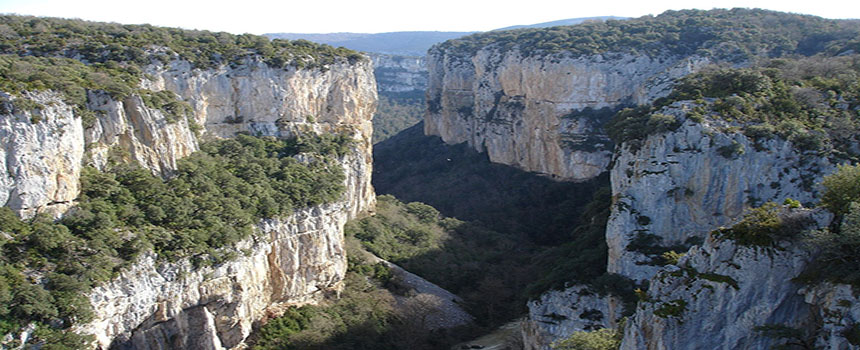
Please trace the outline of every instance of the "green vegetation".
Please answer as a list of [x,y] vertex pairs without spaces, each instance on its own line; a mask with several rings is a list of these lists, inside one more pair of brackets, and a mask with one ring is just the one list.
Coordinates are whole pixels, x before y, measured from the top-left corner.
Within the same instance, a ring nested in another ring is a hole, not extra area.
[[521,311],[525,301],[517,287],[525,285],[535,277],[528,253],[514,253],[511,248],[524,244],[515,238],[492,231],[477,224],[466,223],[456,219],[440,217],[435,209],[425,204],[416,202],[405,204],[388,195],[378,196],[377,215],[347,224],[346,235],[356,237],[364,248],[382,258],[393,262],[464,298],[466,309],[484,325],[491,326],[514,317]]
[[807,240],[808,244],[819,253],[800,277],[800,280],[808,282],[830,281],[836,283],[845,283],[860,287],[860,272],[856,269],[860,261],[860,203],[854,201],[838,223],[831,228],[814,231]]
[[[850,55],[835,57],[816,57],[797,59],[777,59],[766,61],[752,68],[710,69],[682,78],[668,97],[656,100],[653,105],[621,110],[606,126],[607,132],[616,143],[627,142],[633,149],[638,149],[639,144],[647,135],[676,129],[684,119],[670,120],[659,113],[666,107],[680,101],[694,101],[693,107],[687,107],[685,119],[700,122],[703,116],[743,124],[742,133],[757,141],[756,149],[762,149],[760,142],[777,137],[792,141],[799,149],[821,155],[833,155],[840,158],[857,160],[859,155],[851,153],[851,145],[857,142],[860,126],[857,120],[860,103],[860,86],[856,83],[860,76],[860,55]],[[740,144],[733,143],[719,147],[719,153],[729,158],[744,152]]]
[[[293,209],[333,201],[342,196],[344,172],[333,158],[342,155],[349,143],[346,136],[309,137],[287,140],[240,135],[236,138],[201,144],[201,151],[181,160],[174,176],[165,181],[134,165],[115,165],[105,173],[86,167],[82,173],[79,205],[57,223],[42,215],[23,222],[8,208],[0,208],[0,306],[0,334],[35,322],[41,324],[46,337],[79,341],[78,337],[54,332],[88,320],[92,317],[91,305],[82,295],[94,285],[110,278],[144,250],[151,249],[168,259],[191,257],[196,264],[215,264],[235,256],[235,250],[223,249],[253,234],[253,225],[261,218],[289,215]],[[314,151],[313,159],[306,163],[298,162],[292,155]],[[37,338],[37,342],[54,338]]]
[[775,247],[777,242],[796,238],[808,227],[813,223],[809,216],[783,207],[773,202],[768,202],[757,208],[749,209],[744,215],[742,220],[729,228],[721,228],[713,233],[719,237],[733,240],[742,245],[749,246]]
[[465,56],[487,47],[504,51],[519,48],[526,56],[555,54],[575,57],[605,53],[660,54],[687,55],[697,54],[735,62],[741,62],[760,55],[775,57],[794,54],[811,55],[821,52],[835,54],[857,47],[860,34],[860,24],[856,21],[839,21],[810,16],[784,13],[755,9],[737,9],[728,10],[720,9],[707,11],[697,10],[668,11],[655,17],[649,16],[626,20],[610,20],[603,22],[589,22],[573,26],[486,32],[444,42],[433,48]]
[[414,125],[422,120],[425,106],[423,91],[418,93],[380,93],[376,112],[373,117],[373,143],[378,143]]
[[841,165],[835,173],[828,176],[824,177],[821,183],[825,189],[821,198],[821,206],[827,209],[838,216],[844,215],[848,213],[854,203],[860,203],[860,165]]
[[336,48],[303,40],[289,41],[248,34],[236,35],[223,32],[196,31],[140,25],[124,25],[113,23],[101,23],[78,20],[7,15],[0,17],[0,30],[3,34],[0,44],[0,52],[24,56],[67,57],[78,57],[89,64],[114,62],[129,66],[143,66],[155,60],[166,62],[177,56],[192,63],[196,68],[210,68],[225,64],[238,64],[243,58],[258,55],[270,66],[284,68],[291,65],[296,67],[320,68],[343,59],[353,62],[365,59],[360,53],[343,48]]
[[[426,316],[438,311],[435,303],[421,296],[399,295],[402,288],[391,282],[391,272],[380,263],[373,264],[365,257],[366,253],[354,239],[347,238],[347,254],[349,258],[349,268],[345,280],[345,287],[339,298],[328,299],[318,306],[310,305],[288,309],[283,316],[268,321],[256,335],[256,340],[250,347],[254,350],[357,349],[375,350],[380,349],[436,349],[449,348],[455,341],[458,330],[427,330]],[[395,301],[395,295],[402,299]]]
[[[99,90],[107,92],[114,98],[119,100],[135,92],[140,79],[139,72],[127,67],[121,67],[116,65],[96,64],[88,66],[78,61],[65,58],[43,57],[20,57],[12,55],[0,55],[0,91],[19,96],[25,91],[35,91],[52,90],[60,93],[65,101],[75,106],[81,110],[86,109],[87,95],[87,90]],[[25,101],[17,98],[15,107],[26,107],[17,105]],[[32,105],[24,109],[32,109],[38,106]],[[8,113],[12,111],[2,111]]]
[[620,347],[623,334],[623,324],[616,329],[604,328],[593,331],[576,331],[568,337],[551,345],[554,350],[616,350]]
[[677,260],[684,254],[676,252],[686,252],[692,245],[700,245],[703,241],[698,237],[689,237],[683,242],[670,245],[666,245],[662,241],[663,238],[659,236],[646,231],[641,231],[635,233],[625,249],[633,252],[637,252],[650,257],[650,261],[646,262],[645,264],[662,266],[668,264],[676,264]]
[[145,90],[141,90],[139,93],[145,105],[149,108],[161,110],[164,114],[168,122],[175,122],[181,118],[183,119],[190,115],[193,111],[191,107],[187,102],[181,101],[175,93],[167,90],[155,92]]
[[687,302],[682,299],[678,299],[667,302],[662,302],[654,311],[654,315],[663,318],[667,318],[671,317],[676,318],[680,318],[683,313],[687,310]]

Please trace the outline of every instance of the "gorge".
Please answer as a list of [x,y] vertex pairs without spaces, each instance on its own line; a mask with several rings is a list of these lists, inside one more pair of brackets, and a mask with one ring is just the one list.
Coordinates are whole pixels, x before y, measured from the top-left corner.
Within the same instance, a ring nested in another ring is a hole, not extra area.
[[[432,46],[425,59],[364,54],[303,41],[66,20],[3,16],[0,23],[12,32],[0,47],[0,204],[0,331],[2,348],[194,349],[439,348],[484,346],[468,340],[525,315],[504,345],[512,349],[579,349],[600,341],[606,349],[860,348],[860,309],[857,298],[860,221],[860,55],[860,23],[762,10],[670,11],[657,16],[475,34]],[[413,102],[426,83],[424,121],[377,143],[370,117],[394,95]],[[444,304],[424,292],[434,289]]]

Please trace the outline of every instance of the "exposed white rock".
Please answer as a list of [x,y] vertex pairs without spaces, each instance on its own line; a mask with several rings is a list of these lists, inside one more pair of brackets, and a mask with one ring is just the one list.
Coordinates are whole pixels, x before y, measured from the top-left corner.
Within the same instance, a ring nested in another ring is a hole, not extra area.
[[106,94],[102,93],[88,92],[88,108],[96,113],[98,117],[93,125],[85,130],[85,136],[90,164],[102,170],[112,157],[119,157],[118,161],[135,162],[151,170],[157,174],[166,175],[176,168],[178,160],[198,150],[198,141],[185,118],[170,123],[161,110],[147,108],[139,96],[131,96],[121,101],[115,101]]
[[371,119],[377,105],[377,93],[370,62],[338,63],[323,69],[272,68],[259,59],[249,58],[235,68],[224,66],[208,70],[193,69],[189,62],[173,60],[167,65],[148,65],[144,70],[151,79],[143,80],[143,87],[156,91],[171,90],[192,106],[195,112],[193,121],[203,127],[203,137],[230,137],[240,132],[270,136],[287,137],[310,133],[344,132],[352,135],[356,143],[353,162],[346,176],[350,182],[345,197],[352,201],[349,209],[352,217],[373,208],[376,199],[370,181],[372,165],[372,130]]
[[551,350],[551,344],[563,339],[578,331],[592,331],[603,328],[613,328],[617,326],[617,320],[621,318],[623,305],[618,298],[608,295],[599,295],[589,290],[587,286],[576,285],[561,291],[550,291],[542,294],[538,300],[528,302],[529,316],[522,322],[524,350]]
[[709,63],[709,59],[698,57],[652,56],[608,53],[572,58],[564,55],[524,56],[516,49],[501,52],[492,48],[480,49],[472,58],[434,48],[428,53],[429,85],[427,92],[429,110],[425,116],[425,134],[440,136],[446,143],[455,144],[465,142],[478,151],[487,153],[491,161],[518,167],[528,171],[550,174],[565,180],[582,181],[592,178],[607,170],[612,154],[612,145],[602,129],[603,119],[575,115],[585,108],[613,108],[626,104],[644,104],[668,94],[674,80],[697,70]]
[[81,167],[86,163],[102,168],[112,159],[135,161],[157,174],[167,175],[176,168],[176,161],[198,149],[198,136],[192,131],[191,124],[202,125],[202,138],[232,137],[239,132],[284,137],[313,133],[347,133],[355,141],[349,153],[339,160],[345,171],[346,194],[337,203],[299,210],[290,218],[263,220],[259,225],[261,236],[238,243],[242,257],[215,267],[194,268],[188,260],[171,263],[157,262],[155,255],[145,255],[115,279],[97,288],[89,295],[96,311],[96,320],[80,329],[96,335],[99,346],[140,349],[240,349],[256,321],[278,314],[277,305],[312,302],[328,291],[337,291],[346,269],[342,228],[345,221],[373,210],[375,197],[372,185],[371,118],[376,106],[376,89],[369,62],[339,63],[320,69],[275,69],[252,57],[239,66],[205,70],[193,69],[186,60],[144,67],[149,79],[144,79],[142,88],[174,91],[195,110],[188,120],[167,121],[162,112],[146,107],[140,98],[134,95],[117,102],[104,94],[90,93],[88,105],[98,116],[95,124],[85,130],[81,118],[53,92],[24,95],[41,106],[41,121],[37,123],[30,112],[0,115],[0,203],[17,210],[24,217],[44,210],[60,216],[78,196]]
[[421,92],[426,90],[428,82],[428,72],[425,57],[394,55],[374,53],[368,53],[373,63],[374,73],[378,91],[384,93]]
[[172,263],[158,261],[155,254],[147,254],[109,283],[96,287],[89,295],[96,313],[95,320],[79,330],[95,335],[99,348],[140,349],[233,349],[241,346],[257,321],[276,314],[279,305],[314,302],[326,293],[338,291],[347,266],[343,240],[343,226],[347,220],[347,209],[344,202],[298,210],[288,218],[263,220],[258,226],[258,235],[238,243],[236,249],[241,252],[238,258],[213,267],[195,267],[188,258]]
[[[825,157],[803,153],[787,141],[776,139],[766,140],[757,147],[754,142],[728,123],[710,119],[698,123],[687,119],[678,130],[648,136],[637,150],[625,143],[621,147],[611,174],[613,203],[605,237],[609,248],[608,271],[637,280],[649,279],[660,268],[646,264],[650,258],[626,248],[638,234],[652,234],[661,238],[660,245],[667,246],[683,243],[691,237],[704,238],[711,230],[734,223],[746,209],[770,201],[781,203],[788,197],[807,203],[815,203],[816,185],[823,175],[831,173],[836,167]],[[743,149],[743,153],[725,156],[719,148],[736,143]],[[664,109],[663,114],[676,114],[681,121],[685,119],[685,108]]]
[[[32,111],[17,111],[13,114],[0,114],[0,205],[6,206],[16,211],[23,217],[31,217],[37,213],[44,212],[56,216],[68,209],[78,196],[80,172],[84,155],[84,132],[79,118],[74,115],[71,107],[62,102],[58,94],[49,92],[26,94],[24,98],[35,102],[41,107]],[[4,110],[9,111],[12,106],[6,106]]]
[[798,292],[801,285],[790,280],[802,272],[810,258],[810,254],[796,245],[785,244],[778,248],[746,247],[729,240],[718,240],[711,237],[701,246],[695,246],[679,262],[679,266],[669,266],[652,278],[646,301],[639,302],[635,315],[630,318],[625,331],[621,349],[647,349],[651,350],[674,349],[765,349],[780,342],[755,331],[755,326],[782,325],[789,327],[804,328],[809,309]]

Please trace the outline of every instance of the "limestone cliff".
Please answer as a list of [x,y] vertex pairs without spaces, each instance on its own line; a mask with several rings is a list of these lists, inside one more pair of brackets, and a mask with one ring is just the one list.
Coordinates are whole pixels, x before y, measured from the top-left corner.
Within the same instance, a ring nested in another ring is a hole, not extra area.
[[94,289],[89,296],[96,312],[96,320],[79,330],[96,335],[99,347],[105,349],[231,349],[240,347],[259,321],[277,314],[279,305],[294,305],[317,301],[327,293],[336,293],[347,270],[342,230],[350,210],[344,202],[298,210],[291,217],[263,220],[258,226],[258,234],[237,244],[236,248],[243,253],[240,257],[217,266],[196,268],[188,258],[171,264],[159,262],[154,254],[146,255],[115,279]]
[[561,291],[554,290],[543,293],[539,299],[528,302],[528,317],[523,321],[522,328],[524,349],[551,349],[550,344],[567,337],[571,334],[578,331],[591,331],[603,328],[614,328],[623,313],[623,306],[618,298],[608,295],[600,295],[591,290],[588,286],[576,285]]
[[669,93],[674,80],[690,73],[709,63],[709,59],[696,56],[661,55],[657,56],[607,53],[571,58],[563,54],[547,55],[526,55],[516,49],[502,51],[489,46],[469,55],[436,46],[428,52],[429,85],[427,92],[428,110],[425,116],[425,134],[440,136],[446,143],[453,144],[465,142],[478,151],[487,153],[491,161],[515,166],[525,170],[548,174],[561,179],[579,181],[590,179],[607,170],[612,154],[612,144],[601,128],[607,117],[583,110],[613,109],[623,105],[648,103]]
[[636,314],[630,318],[625,331],[622,349],[767,349],[777,341],[754,331],[755,327],[773,324],[803,328],[811,326],[803,323],[809,311],[798,292],[800,285],[790,281],[801,273],[810,255],[796,246],[769,249],[757,247],[742,247],[729,240],[709,239],[702,247],[696,246],[677,264],[660,272],[653,278],[645,300],[640,302]]
[[[146,66],[147,78],[141,87],[156,91],[171,90],[192,106],[194,112],[189,120],[169,121],[160,110],[149,108],[135,94],[117,102],[105,94],[90,92],[87,107],[99,116],[94,125],[84,128],[80,117],[54,93],[33,94],[29,98],[42,107],[37,111],[18,111],[1,115],[3,136],[3,167],[0,182],[0,202],[29,217],[52,206],[71,202],[76,196],[81,163],[103,167],[112,155],[127,161],[135,161],[156,173],[167,174],[175,168],[177,160],[197,150],[198,138],[191,129],[192,125],[202,126],[199,138],[229,137],[239,132],[284,137],[310,132],[348,132],[356,141],[355,156],[361,159],[350,170],[347,197],[355,202],[350,207],[351,217],[373,206],[373,193],[370,183],[371,151],[371,116],[376,105],[376,92],[369,62],[359,62],[354,66],[342,63],[325,70],[274,69],[257,59],[250,58],[235,68],[225,66],[210,70],[192,69],[190,62],[179,60]],[[37,113],[41,122],[31,122]]]
[[[31,99],[44,106],[39,113],[40,122],[34,124],[32,113],[5,113],[0,116],[0,174],[0,203],[18,212],[21,216],[30,217],[42,211],[59,214],[69,208],[79,192],[79,176],[85,151],[84,131],[79,118],[74,117],[71,107],[63,103],[56,93],[34,93],[22,98]],[[4,106],[4,111],[10,111],[10,106]]]
[[[606,238],[609,251],[607,271],[638,281],[649,281],[652,289],[659,289],[669,272],[661,272],[663,259],[651,252],[673,249],[682,252],[706,239],[711,231],[738,221],[747,209],[768,201],[781,202],[790,197],[805,203],[815,203],[817,185],[822,176],[833,172],[835,165],[826,157],[799,149],[790,142],[779,138],[755,140],[744,135],[739,124],[711,118],[696,121],[686,118],[694,103],[680,102],[662,109],[660,113],[673,116],[679,123],[678,129],[652,134],[639,141],[619,144],[611,173],[612,197],[613,203],[606,230]],[[772,279],[773,301],[758,300],[765,292],[755,281],[768,279],[771,274],[780,276],[797,275],[805,265],[800,256],[806,256],[798,246],[787,256],[767,256],[760,252],[751,257],[734,251],[739,249],[750,254],[756,250],[711,242],[702,247],[694,247],[688,255],[722,256],[722,264],[742,266],[761,264],[762,268],[775,265],[791,271],[761,270],[737,277],[751,281],[747,304],[737,301],[735,289],[727,290],[723,301],[714,301],[712,296],[705,298],[717,304],[701,305],[701,312],[684,323],[714,324],[710,331],[738,341],[737,348],[764,346],[765,339],[749,343],[739,338],[752,336],[732,334],[734,328],[725,326],[732,320],[719,321],[707,317],[733,317],[769,307],[779,307],[789,298],[793,306],[779,317],[788,324],[804,318],[806,310],[800,297],[794,296],[800,287],[781,277]],[[601,327],[610,327],[622,312],[606,312],[613,304],[610,298],[588,293],[577,293],[586,286],[573,286],[564,291],[547,292],[541,299],[530,304],[529,328],[524,328],[524,339],[529,349],[548,349],[550,344],[576,331],[586,331]],[[687,331],[677,323],[652,315],[657,305],[650,309],[649,319],[639,321],[643,327],[662,327],[659,332],[651,328],[641,330],[637,347],[648,348],[668,341],[654,338],[663,336],[676,342],[665,349],[686,347],[695,337],[684,338]],[[662,305],[676,299],[695,304],[704,295],[676,284],[665,288]],[[569,315],[571,305],[582,305],[601,312],[604,317],[595,321]],[[768,313],[744,321],[763,324],[776,319]],[[696,265],[698,272],[724,274],[723,268]],[[705,316],[715,308],[731,308],[723,311],[731,316]],[[568,316],[547,324],[546,314],[564,314]],[[773,302],[765,306],[754,302]],[[636,318],[644,311],[638,308]],[[645,346],[642,339],[650,339]]]
[[664,109],[661,113],[674,116],[683,122],[677,130],[648,136],[637,149],[626,143],[621,145],[611,173],[613,204],[605,235],[609,247],[608,272],[620,274],[636,280],[647,280],[659,269],[648,262],[653,258],[637,251],[632,242],[651,241],[650,245],[669,247],[702,240],[711,231],[721,226],[727,226],[739,219],[746,209],[770,201],[781,203],[788,197],[807,204],[815,202],[817,184],[823,175],[831,173],[835,168],[828,158],[798,149],[790,142],[778,138],[756,141],[742,134],[740,125],[709,118],[699,123],[685,118],[691,105],[680,103]]
[[0,120],[0,202],[27,217],[43,211],[59,216],[75,202],[82,165],[92,165],[101,168],[113,161],[134,161],[158,174],[169,175],[179,159],[197,150],[201,140],[234,136],[238,132],[283,137],[312,133],[347,133],[354,141],[349,153],[339,159],[345,170],[345,192],[340,202],[297,210],[291,217],[264,219],[257,226],[256,235],[239,243],[236,248],[242,253],[237,259],[212,267],[195,268],[188,259],[168,264],[150,253],[129,267],[121,276],[94,289],[89,296],[96,312],[95,321],[78,329],[96,335],[98,348],[141,349],[240,349],[255,323],[277,314],[279,305],[312,302],[328,292],[337,292],[346,270],[342,231],[345,221],[372,210],[376,199],[371,184],[371,118],[376,106],[376,89],[369,60],[349,63],[345,60],[320,69],[272,68],[253,56],[236,65],[204,70],[194,69],[189,62],[177,59],[144,67],[146,74],[140,88],[156,91],[169,90],[191,105],[193,113],[186,119],[170,120],[162,111],[146,106],[141,97],[134,94],[118,101],[103,93],[89,92],[87,106],[98,118],[86,127],[82,118],[54,92],[25,94],[40,107],[31,111],[4,107]]
[[421,56],[406,56],[372,53],[368,53],[369,56],[373,62],[374,74],[377,84],[378,92],[382,94],[389,93],[422,92],[426,90],[428,82],[428,74],[425,57]]

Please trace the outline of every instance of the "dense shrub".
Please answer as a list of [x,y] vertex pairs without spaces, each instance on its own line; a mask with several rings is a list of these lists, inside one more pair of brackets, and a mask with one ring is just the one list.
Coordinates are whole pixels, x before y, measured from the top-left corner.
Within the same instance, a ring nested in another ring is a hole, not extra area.
[[257,55],[273,67],[323,67],[339,60],[359,61],[364,59],[362,55],[354,51],[301,40],[292,41],[279,39],[270,40],[266,37],[248,34],[236,35],[223,32],[212,32],[159,27],[148,25],[123,25],[115,23],[88,22],[80,20],[7,15],[0,17],[0,27],[4,34],[0,42],[0,52],[24,56],[77,57],[89,64],[118,62],[131,67],[146,65],[155,60],[167,61],[177,56],[191,62],[200,69],[239,62],[242,58]]
[[744,215],[742,220],[729,228],[721,228],[714,233],[719,237],[731,239],[742,245],[750,246],[773,247],[780,241],[794,239],[805,229],[812,224],[811,218],[801,213],[786,209],[773,202],[767,202],[759,207],[748,210]]
[[852,203],[860,203],[860,165],[841,165],[835,173],[824,177],[821,183],[825,189],[821,198],[821,205],[833,213],[839,216],[846,214],[851,207]]
[[[816,57],[796,59],[779,59],[767,61],[753,68],[731,69],[708,69],[681,79],[669,96],[657,100],[652,105],[623,110],[615,115],[605,128],[615,143],[626,143],[635,150],[647,135],[674,130],[683,120],[702,121],[704,116],[740,124],[745,135],[759,142],[776,137],[791,141],[799,149],[815,155],[829,155],[856,160],[860,155],[851,153],[851,145],[857,142],[860,134],[860,125],[857,121],[857,110],[860,106],[860,85],[855,83],[860,76],[860,56],[850,55],[837,57]],[[680,101],[694,101],[694,108],[687,107],[686,118],[678,118],[673,125],[653,121],[666,119],[661,113],[664,107]],[[730,145],[718,149],[723,156],[732,157],[739,152],[739,145]],[[671,127],[655,127],[655,125],[668,125]],[[756,149],[764,147],[757,142]]]
[[860,271],[856,270],[860,262],[860,170],[860,166],[845,165],[840,167],[836,173],[826,177],[822,183],[825,189],[821,204],[836,215],[833,224],[828,228],[815,231],[808,237],[807,242],[814,251],[818,253],[815,259],[804,272],[800,279],[810,282],[827,281],[839,283],[847,283],[856,286],[860,286]]
[[619,326],[619,329],[604,328],[593,331],[576,331],[568,337],[561,340],[553,344],[552,348],[558,350],[616,350],[620,347],[623,334],[623,328]]
[[445,50],[465,56],[473,54],[481,48],[489,47],[503,51],[518,48],[526,55],[562,54],[576,57],[610,52],[614,53],[691,55],[695,54],[739,62],[758,55],[774,57],[793,54],[812,55],[819,52],[840,53],[853,47],[860,32],[860,24],[856,21],[840,21],[805,15],[792,14],[756,9],[737,9],[731,9],[667,11],[657,16],[647,16],[635,19],[586,22],[578,25],[546,28],[535,28],[485,32],[443,42],[430,50]]
[[417,123],[423,118],[425,106],[425,100],[423,91],[416,93],[380,93],[379,96],[377,109],[372,120],[373,124],[373,143],[378,143]]

